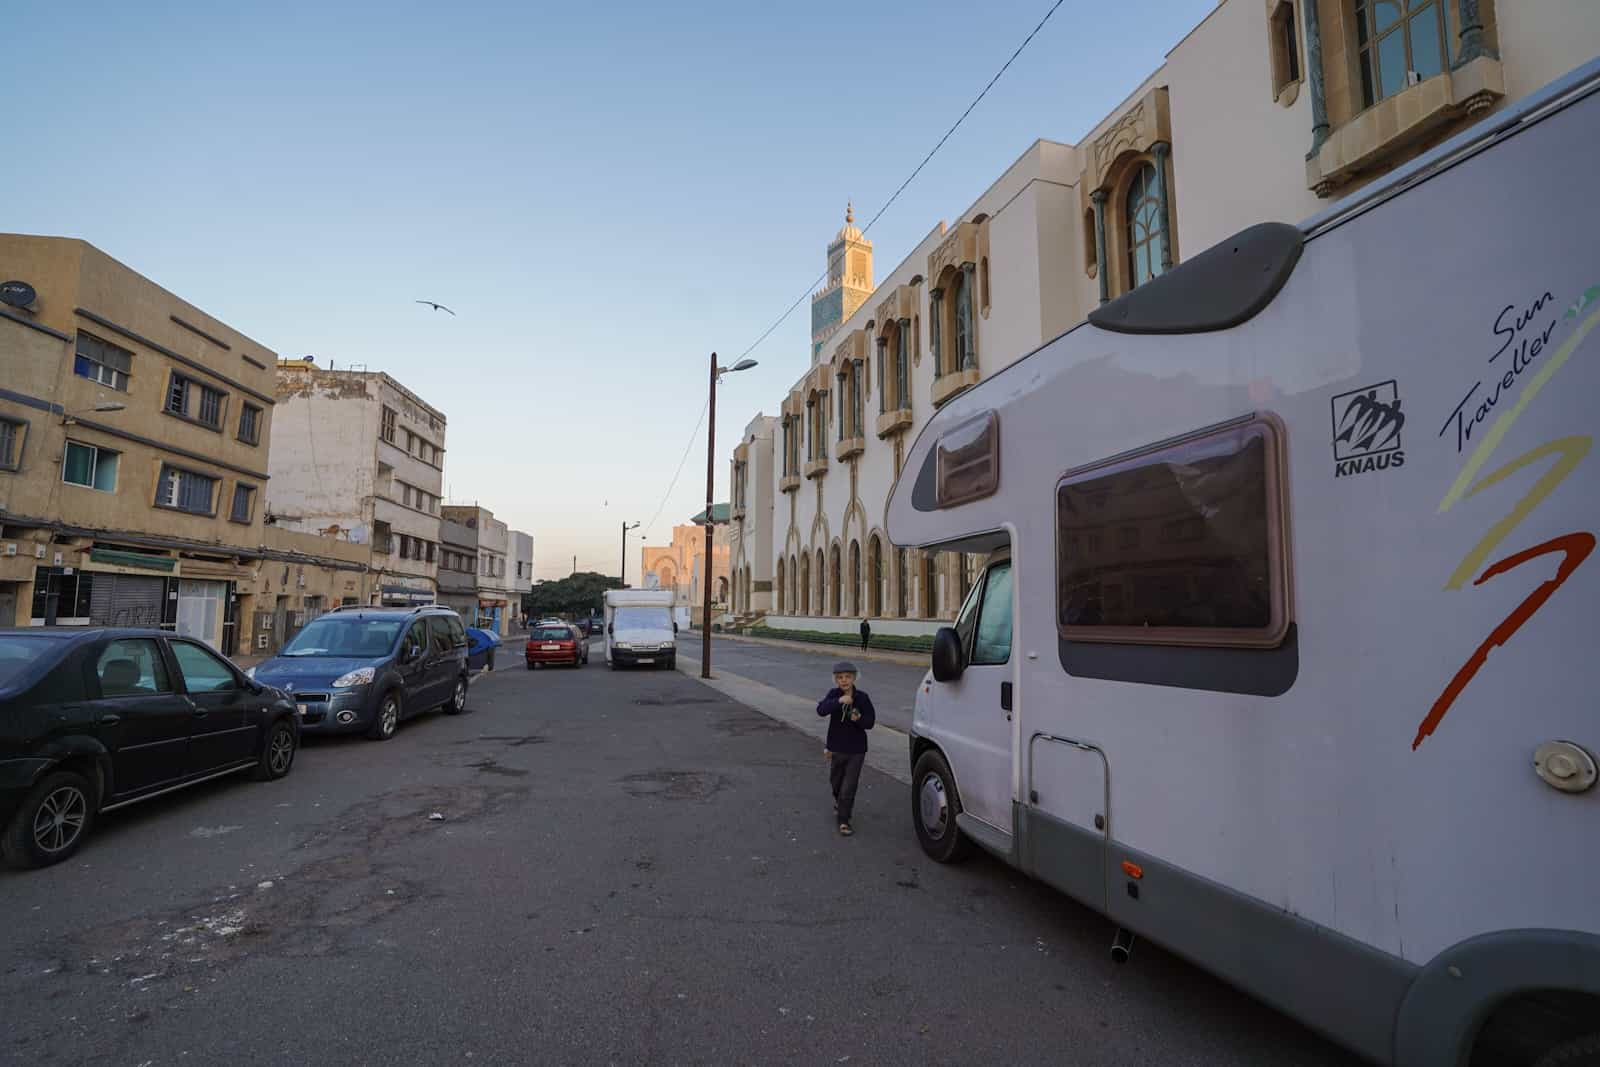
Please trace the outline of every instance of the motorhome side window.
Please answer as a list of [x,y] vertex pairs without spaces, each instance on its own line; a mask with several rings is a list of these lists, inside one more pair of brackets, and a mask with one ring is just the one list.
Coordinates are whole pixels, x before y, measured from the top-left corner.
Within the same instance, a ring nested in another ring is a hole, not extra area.
[[995,412],[983,413],[960,424],[945,433],[936,445],[936,503],[941,509],[992,495],[998,487],[999,466],[998,423]]
[[1286,540],[1282,501],[1282,435],[1275,418],[1260,417],[1170,442],[1066,475],[1057,489],[1058,621],[1065,639],[1129,643],[1274,647],[1283,641],[1289,622]]

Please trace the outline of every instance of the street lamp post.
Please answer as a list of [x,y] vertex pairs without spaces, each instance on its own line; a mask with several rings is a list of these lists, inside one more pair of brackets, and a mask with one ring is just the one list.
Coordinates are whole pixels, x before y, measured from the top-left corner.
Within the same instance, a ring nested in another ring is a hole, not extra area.
[[704,564],[702,568],[703,594],[702,637],[703,644],[701,678],[711,679],[711,623],[714,519],[713,512],[715,456],[714,447],[717,384],[722,374],[746,370],[758,365],[756,360],[742,359],[731,367],[719,369],[717,353],[713,352],[710,358],[710,391],[708,403],[708,439],[705,528]]
[[620,580],[624,588],[626,585],[626,558],[627,550],[626,545],[628,532],[638,527],[640,523],[636,521],[630,525],[626,521],[622,521],[622,549],[621,572]]

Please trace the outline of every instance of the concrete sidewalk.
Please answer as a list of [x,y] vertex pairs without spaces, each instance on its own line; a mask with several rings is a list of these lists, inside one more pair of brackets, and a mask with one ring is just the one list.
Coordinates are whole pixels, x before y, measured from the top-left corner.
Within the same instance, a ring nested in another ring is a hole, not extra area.
[[[826,720],[816,714],[816,702],[786,693],[759,681],[721,670],[714,670],[711,680],[699,678],[700,660],[680,657],[677,662],[677,670],[752,709],[815,739],[818,746],[818,759],[821,760],[827,728]],[[909,738],[904,732],[879,724],[871,731],[867,764],[905,784],[910,784]]]

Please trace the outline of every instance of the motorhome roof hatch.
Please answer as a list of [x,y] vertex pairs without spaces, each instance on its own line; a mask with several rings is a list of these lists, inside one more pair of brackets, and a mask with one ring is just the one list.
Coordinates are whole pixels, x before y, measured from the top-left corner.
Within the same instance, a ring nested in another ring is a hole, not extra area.
[[1298,227],[1281,223],[1256,224],[1088,314],[1091,324],[1110,331],[1139,334],[1170,334],[1214,331],[1230,328],[1249,320],[1269,304],[1288,279],[1300,257],[1305,239]]

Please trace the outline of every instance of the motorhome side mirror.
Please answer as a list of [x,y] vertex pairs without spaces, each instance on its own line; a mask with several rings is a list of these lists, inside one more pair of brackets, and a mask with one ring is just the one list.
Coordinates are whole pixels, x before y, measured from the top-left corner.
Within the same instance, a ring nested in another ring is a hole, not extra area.
[[614,634],[614,624],[607,624],[606,629],[608,634]]
[[950,627],[941,627],[934,637],[932,648],[932,672],[935,680],[943,682],[957,680],[963,672],[965,666],[960,637],[955,629]]

